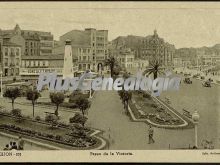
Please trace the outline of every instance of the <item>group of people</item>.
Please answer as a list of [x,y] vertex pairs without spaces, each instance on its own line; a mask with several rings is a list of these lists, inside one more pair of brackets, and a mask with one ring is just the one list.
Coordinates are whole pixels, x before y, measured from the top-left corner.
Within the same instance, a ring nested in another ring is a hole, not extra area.
[[24,150],[24,141],[21,136],[20,136],[17,143],[12,141],[8,144],[7,143],[4,149],[5,150]]

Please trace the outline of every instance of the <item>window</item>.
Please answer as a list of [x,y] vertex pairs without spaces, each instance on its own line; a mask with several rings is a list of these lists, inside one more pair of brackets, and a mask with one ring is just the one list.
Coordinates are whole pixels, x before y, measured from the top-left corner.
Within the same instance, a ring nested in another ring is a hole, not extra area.
[[3,60],[6,62],[4,62],[6,67],[7,65],[8,67],[8,59]]
[[19,56],[19,49],[17,47],[16,52],[16,56]]
[[13,48],[11,48],[11,56],[15,56],[15,49]]
[[5,48],[5,56],[8,56],[8,48]]
[[20,59],[16,58],[16,65],[19,66],[19,60]]

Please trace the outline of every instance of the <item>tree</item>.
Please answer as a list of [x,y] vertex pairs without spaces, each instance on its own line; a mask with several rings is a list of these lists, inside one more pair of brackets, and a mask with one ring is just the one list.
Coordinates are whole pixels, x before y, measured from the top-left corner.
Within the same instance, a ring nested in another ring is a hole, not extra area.
[[69,103],[76,103],[74,102],[78,99],[77,98],[83,95],[82,92],[78,91],[80,90],[75,90],[77,91],[74,91],[70,94],[69,99]]
[[81,111],[83,116],[84,116],[85,112],[86,109],[90,108],[91,105],[88,99],[81,96],[78,98],[77,99],[75,103],[77,106]]
[[155,80],[158,76],[158,74],[161,74],[163,69],[162,66],[162,64],[159,59],[153,58],[155,59],[150,60],[149,65],[144,72],[144,75],[147,75],[145,74],[149,75],[153,73],[154,78]]
[[32,89],[28,90],[26,95],[26,99],[31,101],[32,102],[33,110],[33,118],[34,116],[34,108],[36,100],[41,96],[39,92],[36,90],[30,90]]
[[122,90],[122,92],[120,94],[122,101],[123,105],[124,103],[124,107],[126,110],[127,113],[128,111],[128,105],[129,99],[130,101],[132,97],[132,93],[133,92],[129,91]]
[[8,98],[11,99],[12,103],[12,110],[14,110],[14,102],[17,97],[20,97],[21,93],[19,89],[17,88],[7,88],[5,91],[3,96]]
[[111,67],[110,68],[111,77],[113,77],[113,74],[115,66],[119,65],[118,64],[117,60],[113,57],[111,56],[107,59],[106,60],[104,65],[107,66]]
[[60,104],[64,102],[65,97],[63,93],[62,92],[58,92],[56,93],[50,93],[50,96],[51,102],[55,104],[56,105],[56,109],[54,114],[58,117],[58,109]]

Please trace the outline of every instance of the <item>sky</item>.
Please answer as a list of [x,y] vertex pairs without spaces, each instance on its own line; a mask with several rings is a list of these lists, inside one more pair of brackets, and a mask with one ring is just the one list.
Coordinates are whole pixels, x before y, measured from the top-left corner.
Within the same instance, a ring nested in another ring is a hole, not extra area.
[[24,30],[39,30],[51,32],[56,40],[58,40],[60,36],[74,29],[83,30],[86,28],[92,28],[109,30],[109,34],[108,36],[110,41],[119,36],[134,35],[143,36],[152,35],[154,30],[157,29],[158,35],[168,42],[175,45],[176,48],[187,47],[193,47],[212,46],[220,42],[220,3],[191,3],[187,2],[183,3],[174,3],[168,2],[164,3],[158,2],[153,3],[151,2],[62,2],[0,2],[0,27],[2,30],[14,28],[17,23]]

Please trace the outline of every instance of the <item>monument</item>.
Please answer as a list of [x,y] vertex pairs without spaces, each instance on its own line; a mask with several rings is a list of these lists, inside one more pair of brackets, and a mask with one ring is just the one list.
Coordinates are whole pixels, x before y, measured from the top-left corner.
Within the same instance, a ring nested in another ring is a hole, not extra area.
[[71,40],[66,40],[65,44],[64,57],[63,73],[63,79],[64,79],[68,77],[70,78],[73,77],[74,74],[73,69],[73,58],[72,51]]

